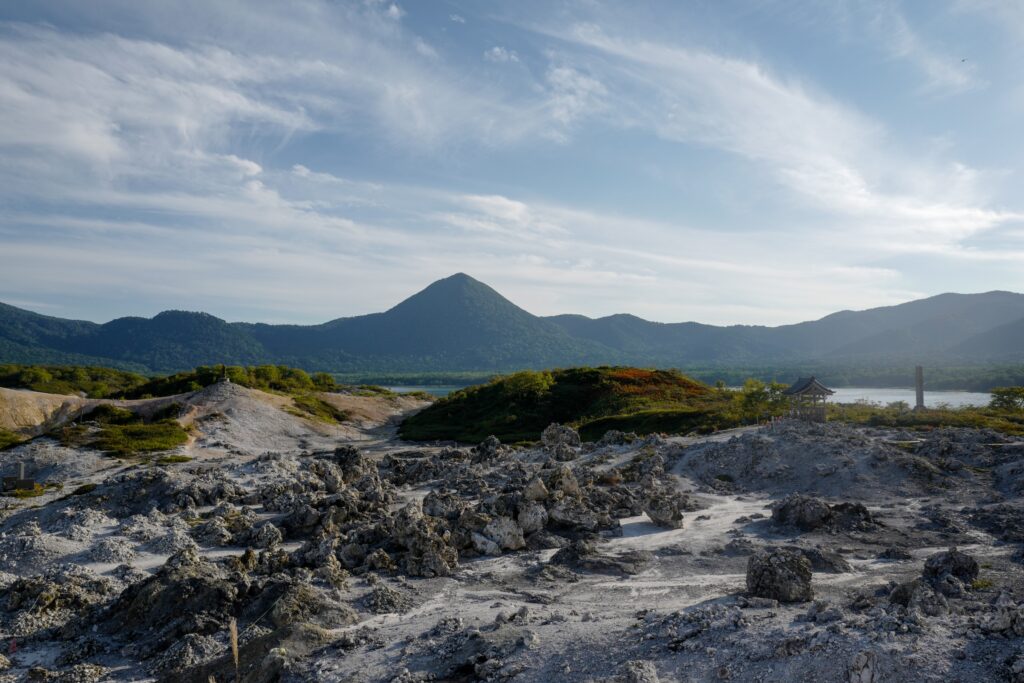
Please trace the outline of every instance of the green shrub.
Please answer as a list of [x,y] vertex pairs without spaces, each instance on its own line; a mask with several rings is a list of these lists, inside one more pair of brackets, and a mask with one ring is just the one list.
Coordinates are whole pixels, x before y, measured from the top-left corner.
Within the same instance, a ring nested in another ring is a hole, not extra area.
[[57,435],[57,437],[61,444],[68,447],[78,447],[86,445],[89,439],[89,430],[83,425],[68,424],[61,427]]
[[157,421],[167,419],[177,419],[182,414],[183,408],[182,404],[177,402],[173,402],[155,412],[150,419],[150,421]]
[[67,495],[72,496],[84,495],[92,492],[97,489],[97,484],[93,483],[87,483],[77,487]]
[[43,496],[47,489],[41,484],[35,483],[32,489],[19,489],[9,492],[10,496],[21,499]]
[[16,445],[23,442],[25,438],[14,432],[1,428],[0,429],[0,450]]
[[992,397],[989,407],[996,410],[1007,411],[1024,411],[1024,386],[1016,387],[998,387],[991,390]]
[[177,464],[190,462],[194,459],[192,457],[181,455],[170,455],[161,457],[157,460],[157,464]]
[[82,416],[81,420],[91,420],[102,424],[123,425],[141,422],[141,418],[132,411],[114,406],[110,404],[101,404]]

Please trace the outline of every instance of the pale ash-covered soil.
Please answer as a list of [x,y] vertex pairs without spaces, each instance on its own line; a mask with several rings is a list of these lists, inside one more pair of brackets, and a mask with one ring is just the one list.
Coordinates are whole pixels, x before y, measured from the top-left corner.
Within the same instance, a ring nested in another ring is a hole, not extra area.
[[[982,681],[1024,681],[1023,452],[1019,442],[972,429],[913,434],[831,425],[784,425],[775,432],[750,428],[699,438],[635,439],[614,433],[598,444],[579,445],[570,430],[551,430],[536,448],[512,449],[491,441],[472,448],[421,446],[393,440],[395,417],[419,406],[411,400],[376,404],[338,396],[355,421],[339,428],[313,423],[286,413],[280,398],[222,384],[185,399],[182,419],[195,425],[196,438],[183,449],[194,461],[164,466],[116,461],[92,451],[64,448],[43,437],[0,454],[5,473],[19,459],[31,463],[39,477],[97,484],[94,490],[68,498],[65,491],[25,502],[6,499],[0,534],[0,636],[17,644],[4,680],[94,680],[229,681],[235,678],[227,627],[234,617],[240,632],[239,677],[244,681]],[[748,591],[748,572],[772,551],[794,575],[761,575]]]

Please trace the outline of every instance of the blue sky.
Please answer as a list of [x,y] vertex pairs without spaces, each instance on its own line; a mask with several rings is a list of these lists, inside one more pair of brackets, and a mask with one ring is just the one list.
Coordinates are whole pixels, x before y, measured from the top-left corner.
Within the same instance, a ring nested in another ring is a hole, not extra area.
[[632,312],[652,320],[782,324],[951,291],[1024,290],[1024,4],[997,0],[801,2],[552,2],[228,1],[59,3],[42,1],[0,7],[0,300],[48,314],[101,321],[173,308],[206,311],[227,319],[306,323],[383,310],[436,279],[460,271],[472,274],[536,314]]

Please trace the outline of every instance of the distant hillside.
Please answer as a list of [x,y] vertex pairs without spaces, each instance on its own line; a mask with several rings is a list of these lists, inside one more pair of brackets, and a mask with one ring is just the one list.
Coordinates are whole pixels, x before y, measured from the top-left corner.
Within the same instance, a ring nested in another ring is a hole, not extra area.
[[362,367],[415,370],[424,368],[456,371],[467,369],[501,370],[511,368],[579,364],[608,351],[599,345],[573,337],[553,323],[537,317],[516,306],[488,286],[461,273],[434,283],[384,313],[339,319],[314,327],[262,325],[242,326],[274,356],[303,366],[313,362],[337,370]]
[[693,322],[665,324],[623,314],[594,319],[578,315],[539,317],[523,310],[486,285],[466,275],[457,274],[437,282],[385,312],[336,320],[313,326],[230,323],[205,313],[168,311],[151,318],[128,317],[101,324],[55,318],[0,304],[0,362],[105,365],[133,371],[170,372],[216,363],[253,365],[272,363],[333,372],[505,372],[528,368],[610,364],[664,367],[768,366],[792,368],[812,364],[830,367],[904,367],[919,363],[937,365],[1008,364],[1023,363],[1024,295],[999,291],[980,294],[944,294],[895,306],[858,311],[841,311],[818,320],[777,327],[705,325]]
[[1013,322],[990,329],[976,334],[953,347],[953,351],[964,357],[981,355],[999,361],[1019,361],[1024,355],[1024,318]]

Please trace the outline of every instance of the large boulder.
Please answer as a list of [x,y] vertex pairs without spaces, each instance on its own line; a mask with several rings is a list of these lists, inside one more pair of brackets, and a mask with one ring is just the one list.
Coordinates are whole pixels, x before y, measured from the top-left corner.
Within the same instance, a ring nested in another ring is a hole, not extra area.
[[541,440],[544,448],[554,456],[555,460],[562,461],[574,460],[577,456],[577,449],[582,445],[578,432],[573,428],[555,423],[551,423],[542,433]]
[[472,461],[475,463],[484,463],[492,461],[500,457],[506,453],[507,449],[496,436],[490,435],[483,441],[472,449]]
[[512,519],[502,516],[496,516],[487,523],[481,534],[495,544],[502,550],[517,550],[526,547],[522,528]]
[[564,496],[578,498],[582,497],[582,491],[579,483],[569,466],[563,465],[548,474],[546,485],[547,489],[552,492],[561,492]]
[[812,569],[809,561],[801,553],[783,549],[776,549],[760,552],[751,557],[748,563],[746,578],[747,591],[753,596],[773,599],[783,602],[804,602],[813,599],[813,590],[811,584]]
[[547,510],[542,504],[535,502],[527,502],[518,509],[517,520],[524,534],[530,534],[542,530],[547,524],[549,517]]
[[823,529],[835,531],[870,530],[876,523],[865,506],[858,503],[841,503],[831,506],[820,498],[794,493],[773,506],[772,521],[777,525],[794,527],[803,531],[811,531]]
[[408,504],[395,515],[391,538],[407,550],[402,559],[405,570],[409,575],[430,577],[450,575],[458,565],[458,550],[451,545],[450,535],[436,517],[425,515],[421,503],[413,501]]
[[812,572],[831,573],[842,573],[853,572],[853,567],[839,553],[827,549],[817,548],[802,548],[795,546],[784,546],[784,549],[800,553],[808,560],[811,566]]
[[870,530],[877,524],[870,512],[863,504],[845,502],[830,506],[831,515],[830,524],[831,528],[844,531],[861,530]]
[[898,585],[891,592],[889,596],[889,603],[901,605],[909,610],[918,610],[930,616],[939,616],[948,613],[949,609],[948,601],[930,585],[920,579],[915,580]]
[[549,492],[544,482],[540,477],[534,476],[523,489],[522,496],[528,501],[542,501],[548,498]]
[[673,529],[681,529],[684,525],[684,513],[690,506],[689,501],[673,492],[665,491],[655,491],[643,501],[643,509],[652,522],[658,526]]
[[923,579],[941,593],[948,596],[958,596],[962,594],[965,586],[971,584],[978,576],[980,569],[978,562],[971,556],[958,550],[954,547],[948,550],[934,554],[926,560],[922,574]]
[[570,427],[555,423],[551,423],[542,433],[541,440],[544,446],[550,448],[560,445],[565,445],[571,447],[579,447],[581,444],[580,436],[576,430]]
[[811,531],[827,527],[831,518],[831,510],[828,504],[819,498],[797,494],[791,494],[774,506],[772,514],[772,521],[778,525],[795,527],[805,531]]

